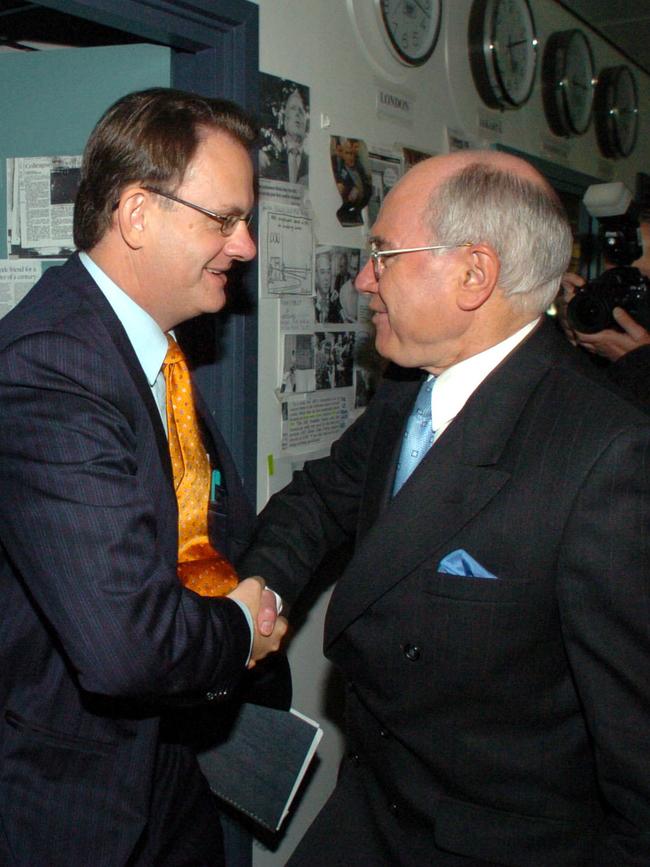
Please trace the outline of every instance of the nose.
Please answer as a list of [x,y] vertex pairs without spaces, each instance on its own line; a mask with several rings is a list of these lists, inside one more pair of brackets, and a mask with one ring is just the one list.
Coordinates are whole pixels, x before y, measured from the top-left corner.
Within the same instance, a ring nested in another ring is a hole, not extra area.
[[372,293],[376,292],[378,288],[378,284],[375,278],[372,258],[369,257],[366,263],[357,276],[355,280],[355,289],[361,293]]
[[233,234],[228,237],[226,245],[224,247],[224,252],[233,259],[241,261],[248,261],[254,258],[256,254],[256,245],[251,235],[250,230],[245,221],[241,220],[238,224]]

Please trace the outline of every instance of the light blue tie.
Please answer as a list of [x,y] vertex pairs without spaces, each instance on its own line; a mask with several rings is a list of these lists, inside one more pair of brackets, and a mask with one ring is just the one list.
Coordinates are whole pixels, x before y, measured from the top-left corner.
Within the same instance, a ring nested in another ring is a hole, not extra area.
[[434,439],[431,422],[432,417],[431,396],[436,378],[432,378],[425,381],[420,388],[413,410],[408,420],[405,431],[395,477],[392,495],[395,496],[401,487],[415,469],[429,449]]

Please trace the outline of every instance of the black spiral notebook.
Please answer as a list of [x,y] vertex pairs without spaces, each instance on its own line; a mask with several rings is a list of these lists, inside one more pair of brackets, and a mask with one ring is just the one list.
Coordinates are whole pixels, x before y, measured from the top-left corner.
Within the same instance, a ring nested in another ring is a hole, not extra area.
[[285,711],[244,702],[230,730],[228,738],[210,751],[199,756],[199,762],[213,792],[219,797],[264,827],[274,832],[278,830],[289,811],[291,804],[323,734],[318,724],[295,710]]

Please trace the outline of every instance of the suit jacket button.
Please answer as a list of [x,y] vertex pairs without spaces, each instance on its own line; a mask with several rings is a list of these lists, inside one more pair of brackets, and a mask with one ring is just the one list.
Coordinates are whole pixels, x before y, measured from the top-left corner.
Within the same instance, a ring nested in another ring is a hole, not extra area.
[[397,803],[393,802],[389,805],[389,811],[396,817],[399,813],[399,808]]
[[348,757],[349,761],[356,766],[358,766],[360,762],[360,758],[358,753],[354,752],[349,752]]
[[420,648],[416,645],[409,643],[403,646],[403,652],[405,657],[410,661],[415,661],[419,660],[421,653]]
[[214,701],[217,697],[216,693],[212,692],[207,692],[205,696],[208,702],[209,701]]
[[381,738],[388,738],[389,735],[388,734],[387,730],[381,728],[379,732]]

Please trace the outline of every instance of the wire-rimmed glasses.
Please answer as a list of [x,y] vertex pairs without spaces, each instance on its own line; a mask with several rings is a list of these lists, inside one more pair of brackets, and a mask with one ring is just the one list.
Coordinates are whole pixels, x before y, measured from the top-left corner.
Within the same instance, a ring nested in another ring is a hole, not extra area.
[[393,249],[386,250],[371,248],[369,255],[372,261],[374,276],[376,283],[380,280],[385,266],[384,259],[397,255],[405,253],[445,249],[450,249],[471,246],[471,242],[465,242],[460,244],[428,245],[409,248]]

